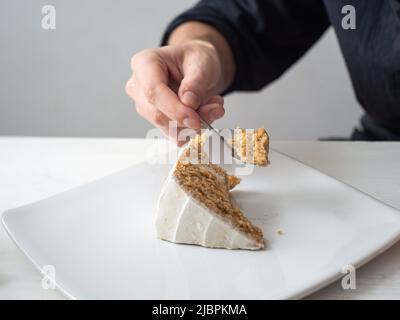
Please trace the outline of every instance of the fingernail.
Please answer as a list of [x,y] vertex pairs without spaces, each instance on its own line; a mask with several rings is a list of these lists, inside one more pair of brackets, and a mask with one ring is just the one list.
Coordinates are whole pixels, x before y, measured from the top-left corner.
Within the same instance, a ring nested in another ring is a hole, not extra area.
[[221,108],[217,108],[213,110],[211,110],[209,115],[211,122],[216,120],[220,118],[224,115],[224,110]]
[[193,108],[197,108],[199,105],[199,101],[198,96],[194,93],[190,91],[185,91],[182,97],[182,103],[188,106]]
[[189,128],[196,129],[199,127],[199,122],[197,120],[190,118],[185,118],[183,121],[184,126]]

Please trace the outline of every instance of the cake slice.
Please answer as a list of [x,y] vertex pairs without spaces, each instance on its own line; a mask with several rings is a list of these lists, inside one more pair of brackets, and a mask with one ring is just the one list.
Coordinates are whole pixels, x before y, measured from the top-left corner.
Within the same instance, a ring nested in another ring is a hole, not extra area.
[[245,249],[256,250],[264,247],[264,242],[262,230],[251,223],[240,209],[234,204],[230,190],[236,186],[241,180],[237,177],[230,175],[220,166],[210,163],[202,151],[201,137],[197,136],[183,153],[173,168],[164,186],[160,197],[156,221],[157,236],[162,239],[177,243],[195,244],[206,247],[234,249]]
[[243,162],[260,166],[265,166],[269,164],[268,156],[269,148],[269,136],[264,128],[254,129],[250,129],[236,128],[234,131],[233,139],[229,141],[232,146],[240,157]]

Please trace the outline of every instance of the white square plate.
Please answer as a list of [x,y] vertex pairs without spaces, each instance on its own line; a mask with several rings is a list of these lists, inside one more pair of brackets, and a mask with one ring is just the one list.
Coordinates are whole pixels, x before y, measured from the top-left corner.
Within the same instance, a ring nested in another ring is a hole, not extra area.
[[142,163],[113,175],[39,202],[5,212],[2,217],[5,228],[19,247],[40,271],[47,265],[55,266],[57,287],[68,297],[81,299],[112,298],[153,299],[264,299],[299,298],[316,290],[340,277],[342,268],[349,264],[357,267],[371,259],[400,239],[400,215],[398,211],[344,184],[282,154],[271,151],[271,167],[255,169],[252,175],[245,176],[235,192],[237,203],[254,223],[262,227],[268,246],[262,251],[249,251],[214,249],[170,243],[156,239],[154,223],[155,210],[160,188],[171,166]]

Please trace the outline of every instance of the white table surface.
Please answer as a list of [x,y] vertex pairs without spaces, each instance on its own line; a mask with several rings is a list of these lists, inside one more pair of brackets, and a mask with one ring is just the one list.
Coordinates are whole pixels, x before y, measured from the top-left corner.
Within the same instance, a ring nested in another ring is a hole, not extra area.
[[[143,139],[33,138],[0,137],[0,212],[15,207],[42,199],[128,167],[134,163],[144,160],[145,155],[141,153],[150,143]],[[272,147],[359,189],[388,204],[400,209],[400,143],[336,142],[280,142],[272,141]],[[310,299],[400,299],[400,242],[355,272],[357,289],[353,290],[344,290],[338,281],[308,297]],[[4,229],[0,226],[0,299],[64,299],[58,291],[42,289],[41,284],[42,277],[10,239]]]

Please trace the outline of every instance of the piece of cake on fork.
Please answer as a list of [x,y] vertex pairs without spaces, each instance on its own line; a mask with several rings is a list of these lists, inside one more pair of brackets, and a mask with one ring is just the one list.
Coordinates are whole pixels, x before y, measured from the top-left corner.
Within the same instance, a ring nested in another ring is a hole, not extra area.
[[269,145],[269,136],[264,128],[252,129],[246,129],[237,127],[234,131],[233,138],[229,142],[236,152],[241,158],[243,162],[260,166],[265,166],[270,163],[268,159]]

